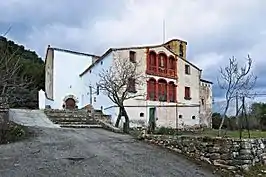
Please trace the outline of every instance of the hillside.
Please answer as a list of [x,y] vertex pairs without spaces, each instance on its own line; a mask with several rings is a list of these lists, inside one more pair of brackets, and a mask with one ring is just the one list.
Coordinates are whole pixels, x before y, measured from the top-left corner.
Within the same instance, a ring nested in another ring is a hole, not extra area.
[[[33,108],[38,108],[38,89],[44,89],[44,61],[33,51],[27,50],[23,45],[19,45],[8,39],[0,35],[0,67],[7,69],[13,70],[14,65],[18,64],[17,70],[14,75],[11,76],[14,77],[7,82],[12,83],[16,83],[16,86],[13,86],[7,89],[5,95],[9,95],[9,97],[11,104],[10,106],[16,108],[20,107]],[[3,94],[3,81],[0,85],[0,95]],[[11,59],[8,66],[3,66],[4,61],[8,61],[10,57]],[[2,71],[1,75],[5,75],[5,73]],[[27,85],[28,86],[22,86],[20,85]]]

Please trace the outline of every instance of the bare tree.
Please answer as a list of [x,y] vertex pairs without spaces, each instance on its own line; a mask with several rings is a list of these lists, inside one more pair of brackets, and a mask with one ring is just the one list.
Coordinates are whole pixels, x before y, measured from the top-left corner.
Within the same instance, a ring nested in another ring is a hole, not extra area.
[[119,114],[116,121],[115,126],[118,127],[122,116],[125,118],[125,131],[128,131],[129,127],[129,117],[125,108],[124,101],[141,96],[143,96],[143,93],[138,93],[137,88],[143,83],[144,79],[143,74],[138,70],[139,63],[130,61],[129,58],[122,58],[119,56],[114,59],[113,64],[109,69],[104,70],[99,74],[100,78],[98,85],[99,87],[108,97],[119,109]]
[[238,96],[249,96],[250,91],[254,88],[257,79],[258,78],[252,74],[254,73],[251,73],[252,62],[253,62],[249,55],[248,54],[247,60],[247,64],[243,66],[240,66],[235,57],[229,58],[229,65],[224,68],[220,68],[220,75],[218,78],[218,84],[221,89],[225,90],[225,95],[226,103],[221,122],[219,127],[218,136],[220,136],[222,127],[228,110],[230,106],[231,101]]
[[28,90],[29,86],[32,86],[32,82],[30,78],[23,76],[23,74],[21,71],[21,57],[17,52],[19,49],[13,52],[9,49],[8,43],[1,43],[0,50],[0,96],[3,96],[8,98],[10,105],[14,102],[23,102],[24,97],[19,94],[26,90],[31,92],[32,91],[36,89]]
[[23,77],[23,73],[21,71],[21,56],[19,53],[19,47],[14,51],[11,45],[10,47],[8,42],[4,36],[11,30],[10,26],[6,32],[5,32],[3,36],[0,36],[0,110],[1,108],[0,115],[0,144],[7,141],[6,136],[9,128],[8,111],[9,105],[15,102],[23,102],[25,97],[20,93],[26,90],[31,92],[35,89],[29,90],[30,85],[32,89],[32,82],[28,77]]

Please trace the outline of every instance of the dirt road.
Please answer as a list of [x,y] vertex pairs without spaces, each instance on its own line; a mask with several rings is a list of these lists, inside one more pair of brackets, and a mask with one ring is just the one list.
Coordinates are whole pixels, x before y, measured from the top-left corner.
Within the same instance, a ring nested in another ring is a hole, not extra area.
[[161,148],[141,142],[135,140],[130,136],[112,133],[102,129],[70,129],[38,128],[33,128],[37,134],[37,136],[24,141],[6,145],[0,145],[0,177],[79,177],[83,176],[92,177],[200,177],[198,176],[211,177],[215,176],[209,171],[203,169],[184,158],[173,154]]

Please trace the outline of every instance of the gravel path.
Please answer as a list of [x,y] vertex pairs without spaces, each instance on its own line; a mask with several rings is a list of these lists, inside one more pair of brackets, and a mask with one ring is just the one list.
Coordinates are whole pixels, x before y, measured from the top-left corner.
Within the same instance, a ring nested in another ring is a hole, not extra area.
[[136,141],[130,136],[112,133],[102,129],[71,129],[37,128],[33,128],[37,134],[37,136],[24,141],[6,145],[0,145],[0,177],[79,177],[83,176],[92,177],[201,177],[212,177],[214,176],[210,171],[205,170],[184,158],[161,148],[141,142]]

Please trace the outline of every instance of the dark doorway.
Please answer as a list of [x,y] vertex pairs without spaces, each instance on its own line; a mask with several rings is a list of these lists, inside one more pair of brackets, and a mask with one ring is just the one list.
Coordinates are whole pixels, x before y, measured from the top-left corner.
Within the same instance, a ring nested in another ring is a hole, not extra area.
[[76,103],[74,99],[70,98],[68,98],[65,102],[65,108],[68,109],[72,110],[76,108]]
[[156,123],[155,114],[155,110],[157,109],[153,108],[149,108],[149,130],[150,132],[154,132],[156,126],[155,121]]

